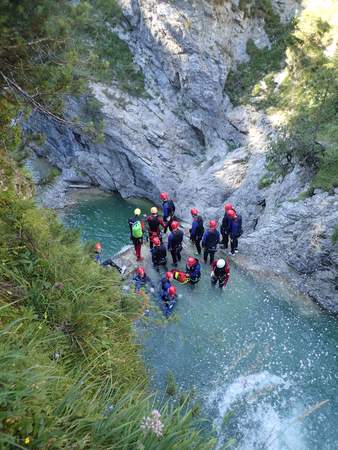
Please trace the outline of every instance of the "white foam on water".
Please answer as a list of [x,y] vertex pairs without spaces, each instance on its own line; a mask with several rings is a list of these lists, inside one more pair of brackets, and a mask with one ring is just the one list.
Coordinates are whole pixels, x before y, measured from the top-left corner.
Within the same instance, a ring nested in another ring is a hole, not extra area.
[[247,376],[241,376],[228,386],[225,392],[218,401],[219,417],[220,415],[221,420],[230,409],[231,405],[245,398],[250,394],[258,393],[265,390],[269,390],[281,385],[287,386],[287,382],[282,377],[271,374],[264,370],[263,372],[251,374]]
[[269,403],[264,403],[254,408],[246,415],[239,420],[239,428],[243,437],[239,443],[238,450],[256,450],[260,449],[273,450],[304,450],[308,449],[302,427],[302,422],[298,419],[301,407],[294,409],[284,416],[279,412]]
[[243,450],[260,450],[264,449],[273,450],[284,450],[293,449],[302,450],[306,448],[301,428],[301,423],[296,419],[299,415],[302,409],[301,405],[284,416],[280,410],[277,411],[269,401],[269,394],[278,388],[287,389],[290,385],[286,378],[272,374],[267,371],[251,374],[247,376],[240,376],[235,380],[226,388],[225,392],[217,388],[217,394],[213,393],[210,398],[217,402],[218,414],[215,423],[219,438],[216,449],[219,449],[226,441],[223,430],[223,424],[224,418],[231,410],[234,405],[240,403],[245,403],[245,410],[238,416],[238,425],[239,435],[242,436],[236,448]]

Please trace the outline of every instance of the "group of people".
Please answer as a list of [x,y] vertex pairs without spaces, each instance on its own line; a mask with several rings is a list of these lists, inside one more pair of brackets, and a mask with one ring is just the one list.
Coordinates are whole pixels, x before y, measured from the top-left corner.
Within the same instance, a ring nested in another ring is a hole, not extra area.
[[[162,202],[162,215],[159,215],[158,208],[154,206],[150,209],[150,216],[142,216],[141,208],[135,208],[133,217],[128,220],[130,236],[134,246],[136,258],[138,262],[142,261],[142,247],[146,238],[149,243],[153,265],[159,271],[160,266],[164,266],[166,270],[165,274],[160,283],[159,295],[167,312],[171,310],[176,303],[177,291],[172,281],[194,285],[198,283],[201,277],[201,265],[197,256],[202,255],[202,249],[204,263],[210,262],[211,268],[211,283],[222,288],[226,287],[230,274],[229,259],[220,258],[215,260],[215,254],[220,246],[227,250],[230,243],[230,253],[234,256],[238,250],[238,240],[242,233],[242,219],[231,203],[225,203],[224,208],[224,215],[218,232],[217,220],[209,220],[207,229],[205,229],[203,219],[199,212],[196,208],[191,208],[192,223],[189,232],[190,239],[196,248],[196,255],[187,257],[184,271],[176,269],[182,258],[181,254],[183,247],[184,234],[175,215],[175,204],[166,192],[162,192],[159,197]],[[138,267],[133,279],[135,286],[136,292],[140,292],[142,288],[149,288],[150,292],[155,292],[155,286],[143,267]],[[101,262],[101,244],[97,243],[95,247],[95,260],[103,266],[112,266],[122,271],[110,258]],[[167,271],[167,252],[170,252],[174,269]],[[163,241],[164,235],[169,232],[166,246]]]
[[[172,264],[176,268],[181,260],[181,254],[183,247],[184,232],[180,229],[180,224],[175,215],[175,204],[166,192],[162,192],[159,197],[162,202],[162,215],[159,215],[158,208],[154,206],[150,209],[150,215],[142,217],[140,208],[135,208],[133,217],[128,220],[130,231],[130,237],[134,246],[137,261],[142,261],[142,247],[146,238],[149,243],[153,265],[158,271],[160,266],[167,266],[167,252],[171,252]],[[224,208],[224,215],[219,232],[216,220],[210,220],[205,230],[203,219],[196,207],[191,209],[192,222],[189,231],[190,239],[196,248],[196,256],[201,255],[203,250],[203,259],[206,264],[209,259],[211,266],[211,281],[214,285],[218,284],[220,288],[225,287],[230,276],[229,260],[222,258],[215,260],[215,254],[220,244],[225,250],[230,246],[230,255],[235,255],[238,250],[238,240],[242,233],[242,219],[231,203],[225,203]],[[201,265],[198,258],[194,256],[188,256],[184,272],[174,269],[166,272],[164,277],[161,281],[160,292],[161,299],[168,308],[173,307],[177,294],[176,287],[172,284],[174,280],[183,283],[197,284],[201,276]],[[142,267],[138,267],[134,278],[136,290],[149,284],[153,290],[154,286]],[[164,235],[169,232],[166,246],[163,241]]]

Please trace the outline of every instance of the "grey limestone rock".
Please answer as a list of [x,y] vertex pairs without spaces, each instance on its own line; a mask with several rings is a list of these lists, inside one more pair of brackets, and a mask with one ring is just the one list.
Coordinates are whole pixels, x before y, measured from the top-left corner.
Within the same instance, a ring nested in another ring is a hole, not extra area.
[[[259,181],[264,174],[266,144],[274,130],[268,117],[250,107],[233,108],[224,90],[224,85],[229,69],[248,59],[245,49],[247,40],[252,39],[261,48],[271,45],[260,20],[245,18],[241,11],[231,7],[231,1],[220,5],[204,0],[185,1],[131,0],[119,0],[130,28],[118,27],[117,32],[128,44],[145,76],[146,96],[137,98],[121,91],[114,81],[110,86],[92,84],[92,92],[101,103],[104,120],[104,143],[94,142],[81,131],[67,128],[34,113],[26,127],[46,135],[46,143],[36,152],[64,171],[60,182],[82,180],[108,191],[119,191],[124,197],[137,196],[146,197],[157,203],[162,190],[169,191],[178,204],[178,214],[184,219],[189,219],[190,206],[197,206],[206,218],[221,218],[223,201],[232,201],[243,217],[244,233],[240,245],[241,252],[261,265],[271,268],[295,284],[325,307],[338,313],[337,278],[337,246],[333,245],[331,237],[338,220],[337,192],[329,194],[317,190],[311,198],[299,201],[299,195],[308,188],[307,174],[300,168],[265,189],[258,189]],[[273,2],[284,19],[295,14],[296,1],[283,1]],[[70,99],[66,112],[69,117],[77,116],[80,104]]]

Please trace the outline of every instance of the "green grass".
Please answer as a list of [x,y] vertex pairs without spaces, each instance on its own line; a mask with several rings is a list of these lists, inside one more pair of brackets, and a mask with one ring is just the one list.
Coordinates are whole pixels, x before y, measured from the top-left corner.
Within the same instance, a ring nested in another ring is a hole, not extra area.
[[[1,388],[0,405],[0,448],[69,449],[103,450],[128,449],[175,449],[179,441],[180,449],[206,449],[215,447],[215,439],[201,432],[200,424],[194,417],[197,411],[191,410],[188,401],[174,407],[147,393],[145,371],[133,333],[132,325],[140,310],[136,295],[127,295],[122,292],[118,273],[114,270],[105,270],[95,263],[80,243],[78,232],[65,230],[51,211],[37,208],[29,198],[32,191],[31,184],[3,150],[0,154],[1,171],[0,188],[0,381]],[[160,409],[164,435],[159,437],[151,430],[142,430],[142,420],[155,408]]]

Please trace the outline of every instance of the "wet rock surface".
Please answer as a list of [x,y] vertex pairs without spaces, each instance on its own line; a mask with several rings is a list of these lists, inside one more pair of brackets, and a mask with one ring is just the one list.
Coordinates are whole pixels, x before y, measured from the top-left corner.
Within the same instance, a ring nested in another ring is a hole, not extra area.
[[[299,196],[309,187],[309,178],[302,168],[297,168],[285,178],[264,189],[259,189],[258,184],[264,173],[266,143],[274,132],[268,117],[250,107],[233,107],[224,91],[224,84],[229,70],[235,65],[248,59],[245,49],[249,37],[260,49],[270,45],[261,20],[245,18],[238,8],[231,7],[231,1],[218,6],[211,2],[200,0],[192,2],[160,2],[153,0],[119,0],[129,26],[119,28],[118,33],[127,42],[135,56],[135,61],[144,71],[146,83],[146,96],[137,98],[121,91],[114,82],[109,86],[98,84],[91,86],[96,97],[101,102],[104,119],[104,142],[94,142],[83,133],[49,121],[38,114],[33,114],[27,128],[45,134],[46,142],[35,151],[63,171],[59,181],[46,198],[45,204],[54,207],[61,204],[65,188],[74,182],[97,186],[107,191],[119,191],[123,197],[143,196],[157,203],[161,190],[169,191],[177,203],[179,216],[188,220],[191,205],[199,208],[205,218],[221,218],[223,201],[232,201],[243,217],[244,231],[240,244],[241,252],[246,258],[283,276],[326,308],[338,312],[337,270],[338,262],[337,246],[333,245],[331,238],[338,219],[338,195],[318,191],[311,197],[301,200]],[[293,14],[296,2],[286,1],[275,5],[284,19]],[[71,100],[67,105],[67,114],[70,118],[76,116],[81,105]]]

